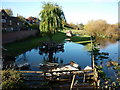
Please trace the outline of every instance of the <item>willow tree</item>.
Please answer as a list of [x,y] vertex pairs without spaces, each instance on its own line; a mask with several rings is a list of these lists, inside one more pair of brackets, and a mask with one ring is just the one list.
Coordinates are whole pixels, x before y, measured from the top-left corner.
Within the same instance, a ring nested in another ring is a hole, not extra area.
[[59,30],[62,30],[64,25],[64,22],[66,22],[64,14],[61,8],[61,7],[56,4],[49,2],[48,3],[44,3],[42,8],[43,8],[39,15],[40,15],[41,22],[40,23],[40,31],[43,32],[44,32],[50,35],[53,34]]

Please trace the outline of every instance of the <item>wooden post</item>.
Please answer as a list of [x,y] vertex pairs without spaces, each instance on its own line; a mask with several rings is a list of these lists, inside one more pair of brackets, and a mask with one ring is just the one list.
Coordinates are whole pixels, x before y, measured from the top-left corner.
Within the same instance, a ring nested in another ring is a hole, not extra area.
[[44,72],[44,79],[46,79],[46,72]]
[[92,35],[91,38],[91,46],[92,50],[91,55],[92,66],[94,74],[94,83],[93,84],[97,86],[96,81],[97,83],[98,75],[98,74],[95,67],[95,63],[94,59],[95,59],[93,52],[94,47],[92,41]]
[[84,75],[83,79],[83,83],[85,83],[85,73],[82,75]]
[[72,90],[75,78],[75,75],[73,75],[72,84],[71,82],[70,90]]

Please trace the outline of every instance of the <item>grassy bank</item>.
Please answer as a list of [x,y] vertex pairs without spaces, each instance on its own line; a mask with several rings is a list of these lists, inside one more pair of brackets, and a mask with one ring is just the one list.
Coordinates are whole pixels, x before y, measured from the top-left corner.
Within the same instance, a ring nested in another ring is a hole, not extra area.
[[[76,43],[83,44],[90,43],[91,41],[90,42],[90,37],[85,30],[78,30],[71,29],[67,30],[63,30],[62,32],[66,33],[67,32],[71,30],[73,34],[72,38],[71,36],[71,41]],[[79,36],[76,36],[77,33]]]
[[65,32],[72,31],[73,34],[77,34],[84,35],[88,35],[88,32],[85,30],[80,30],[71,29],[67,30],[63,30],[62,32],[67,33]]
[[[30,37],[24,40],[19,41],[5,45],[4,46],[5,49],[6,47],[7,51],[3,51],[3,55],[4,54],[15,56],[19,55],[27,51],[37,47],[39,46],[44,42],[48,42],[49,40],[47,36],[42,37],[38,36],[34,37]],[[64,33],[59,32],[54,35],[53,36],[53,41],[57,43],[59,43],[63,41],[66,37]]]
[[[26,39],[12,43],[5,45],[4,46],[5,49],[6,47],[7,51],[3,51],[3,55],[4,54],[15,56],[19,55],[27,51],[37,47],[41,45],[41,44],[45,42],[49,42],[49,38],[45,35],[42,37],[38,36],[34,37],[30,37]],[[80,34],[81,31],[80,30],[76,30],[79,32],[80,36],[77,36],[73,35],[75,36],[71,37],[71,41],[77,43],[85,44],[90,42],[90,36],[86,35]],[[61,31],[63,32],[58,32],[52,36],[53,43],[54,42],[59,43],[63,42],[66,38],[66,33],[65,35],[66,30]],[[73,32],[73,34],[76,34],[76,33]]]
[[52,38],[54,42],[59,43],[63,42],[66,38],[66,34],[62,32],[58,32],[60,33],[55,34]]
[[71,37],[71,41],[72,41],[79,44],[86,44],[91,42],[90,37],[89,35],[82,35],[78,36],[75,36]]

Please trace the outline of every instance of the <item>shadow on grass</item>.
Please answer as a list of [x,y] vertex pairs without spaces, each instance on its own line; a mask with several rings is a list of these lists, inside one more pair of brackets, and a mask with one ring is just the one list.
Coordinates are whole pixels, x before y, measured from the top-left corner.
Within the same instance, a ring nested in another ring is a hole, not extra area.
[[71,40],[74,42],[86,41],[90,40],[90,36],[74,36],[70,38],[72,39]]
[[71,41],[72,41],[79,44],[85,45],[91,42],[90,37],[90,36],[83,35],[81,36],[75,36],[71,37]]

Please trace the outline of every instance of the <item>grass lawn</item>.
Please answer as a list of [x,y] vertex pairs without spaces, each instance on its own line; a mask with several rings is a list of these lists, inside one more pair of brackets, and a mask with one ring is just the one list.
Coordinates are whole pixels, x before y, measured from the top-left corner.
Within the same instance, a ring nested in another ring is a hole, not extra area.
[[62,32],[58,32],[60,33],[55,34],[52,38],[54,42],[59,43],[63,42],[66,38],[66,34]]
[[80,43],[78,44],[83,43],[90,43],[91,42],[90,37],[91,36],[85,35],[81,35],[79,36],[75,36],[71,37],[71,41],[75,42],[76,43]]
[[[19,55],[31,49],[35,48],[39,46],[44,42],[48,42],[49,41],[47,36],[41,37],[38,36],[34,37],[30,37],[26,39],[12,43],[4,45],[4,48],[8,49],[6,50],[8,51],[4,51],[1,53],[5,54],[15,56]],[[53,41],[57,43],[61,43],[66,37],[65,33],[59,32],[57,33],[53,36]]]
[[[75,42],[76,43],[82,44],[86,44],[91,42],[90,38],[90,34],[89,36],[88,33],[84,30],[80,30],[70,29],[68,30],[63,30],[62,32],[66,33],[67,32],[71,30],[74,36],[72,38],[71,36],[71,41]],[[80,36],[75,36],[77,34]]]

